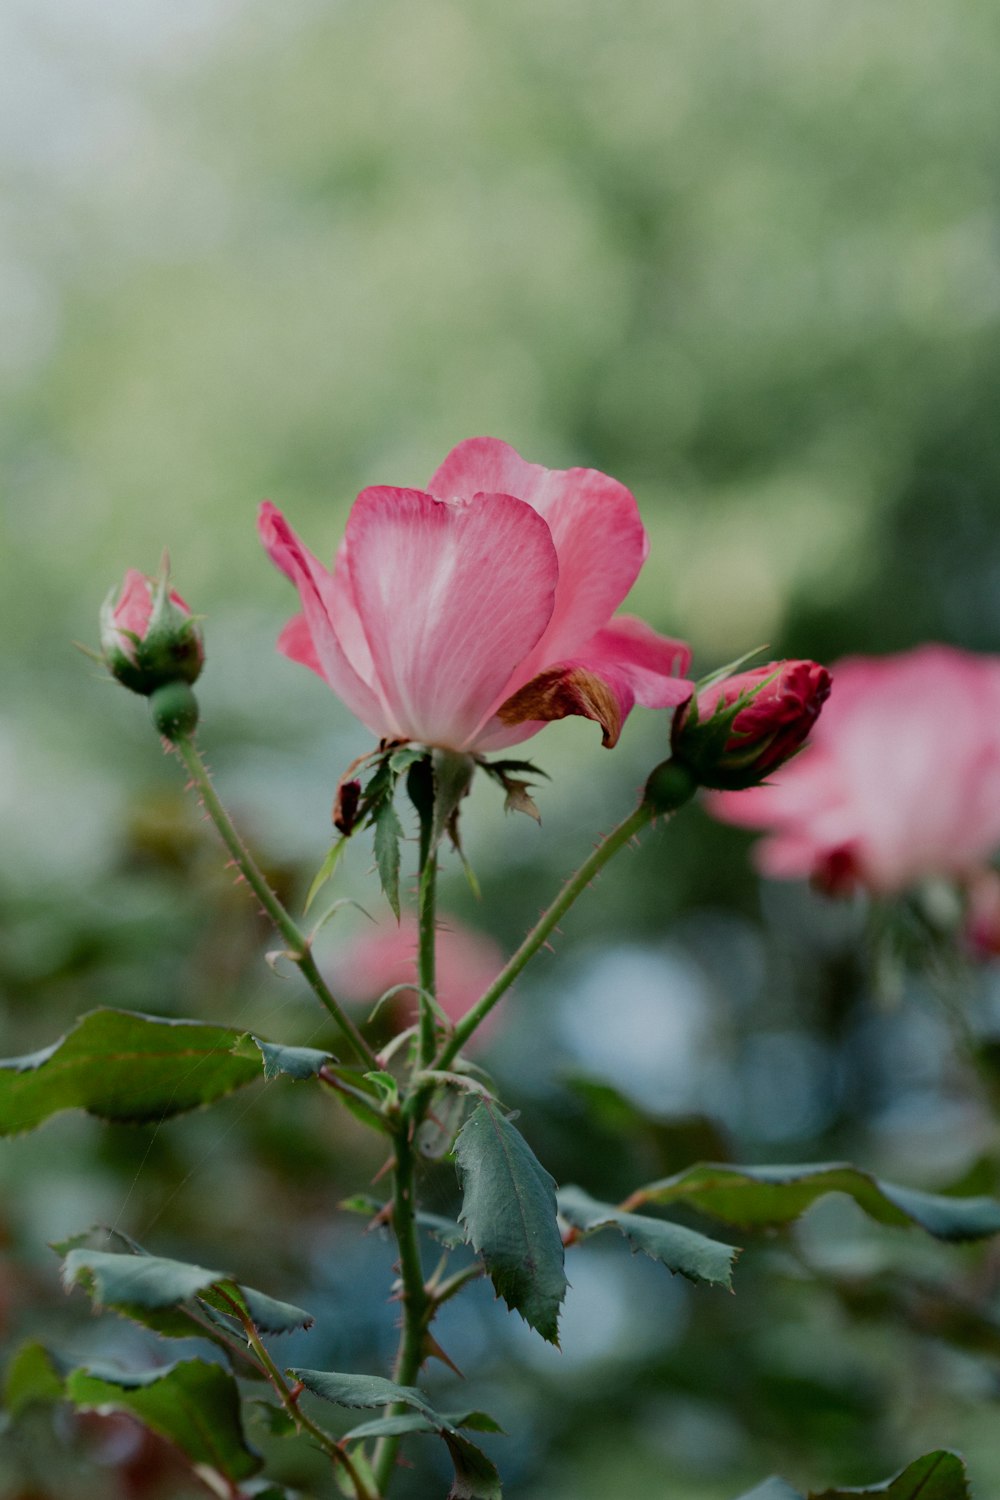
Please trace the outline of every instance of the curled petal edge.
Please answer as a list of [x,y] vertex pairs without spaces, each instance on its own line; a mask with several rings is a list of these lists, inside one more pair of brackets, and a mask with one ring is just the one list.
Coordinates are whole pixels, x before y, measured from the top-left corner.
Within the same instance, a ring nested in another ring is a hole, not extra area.
[[552,721],[573,715],[580,715],[594,720],[601,725],[603,746],[610,749],[617,745],[625,715],[615,693],[600,677],[582,667],[555,667],[542,672],[510,696],[497,711],[497,717],[503,725],[512,726],[529,721]]
[[613,748],[618,743],[623,725],[636,701],[655,708],[673,708],[689,700],[695,685],[680,675],[690,664],[690,648],[683,642],[661,637],[642,621],[620,615],[588,641],[576,657],[545,669],[518,688],[497,708],[494,721],[508,728],[530,723],[537,725],[576,714],[600,723],[604,748]]

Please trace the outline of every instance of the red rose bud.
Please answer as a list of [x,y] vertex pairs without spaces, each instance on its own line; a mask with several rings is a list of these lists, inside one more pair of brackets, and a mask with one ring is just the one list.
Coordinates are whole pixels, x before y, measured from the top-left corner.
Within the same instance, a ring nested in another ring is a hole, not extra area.
[[827,669],[811,661],[778,661],[710,684],[676,711],[671,738],[673,757],[687,767],[703,787],[738,791],[759,783],[797,752],[810,732],[831,689],[831,677]]
[[193,614],[182,598],[170,589],[166,559],[156,580],[129,568],[120,589],[111,591],[102,608],[100,620],[102,655],[109,672],[130,690],[148,696],[161,687],[174,682],[193,683],[200,674],[204,659],[202,636]]

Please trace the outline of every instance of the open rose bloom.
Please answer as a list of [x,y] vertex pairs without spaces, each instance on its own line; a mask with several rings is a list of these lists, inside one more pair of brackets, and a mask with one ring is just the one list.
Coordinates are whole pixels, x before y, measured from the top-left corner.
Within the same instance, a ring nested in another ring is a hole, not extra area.
[[649,546],[633,495],[614,479],[591,469],[551,470],[526,462],[503,441],[476,437],[454,448],[423,490],[379,486],[366,489],[356,499],[332,570],[305,548],[276,508],[265,502],[260,517],[261,536],[272,559],[297,587],[303,609],[280,635],[279,650],[318,673],[378,739],[409,740],[477,754],[525,741],[551,720],[577,713],[600,722],[605,745],[613,746],[634,703],[656,708],[674,707],[690,696],[691,684],[683,680],[691,655],[683,643],[662,637],[637,618],[613,615],[638,575]]
[[929,876],[967,877],[1000,846],[1000,658],[979,656],[942,646],[928,645],[896,656],[847,658],[832,667],[833,691],[817,722],[809,745],[765,786],[715,795],[708,805],[722,819],[768,832],[755,852],[761,870],[774,877],[811,877],[831,891],[848,890],[858,883],[879,894],[898,892]]

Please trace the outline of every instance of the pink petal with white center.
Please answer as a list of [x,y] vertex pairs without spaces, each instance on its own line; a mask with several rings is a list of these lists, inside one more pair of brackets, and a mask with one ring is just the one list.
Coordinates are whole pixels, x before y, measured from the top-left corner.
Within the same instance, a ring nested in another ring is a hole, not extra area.
[[[286,626],[279,640],[279,648],[294,659],[318,671],[351,711],[378,737],[399,734],[396,726],[386,720],[385,710],[370,686],[358,675],[345,654],[332,621],[330,603],[336,587],[336,580],[303,545],[278,510],[268,501],[260,507],[259,528],[261,539],[272,560],[295,584],[299,592],[303,612]],[[304,636],[307,632],[311,642],[311,657]]]
[[508,443],[484,436],[467,440],[454,448],[430,480],[429,492],[440,499],[467,498],[479,493],[505,493],[526,501],[547,521],[559,559],[559,580],[552,617],[543,637],[508,687],[510,693],[530,680],[547,665],[573,653],[607,623],[634,583],[649,547],[634,497],[624,485],[599,471],[585,468],[554,470],[526,462]]
[[504,737],[501,728],[523,730],[517,738],[526,738],[548,721],[576,714],[594,719],[602,726],[604,746],[611,749],[617,742],[624,722],[636,701],[653,708],[675,707],[689,700],[695,685],[679,675],[689,668],[691,652],[685,643],[659,635],[642,621],[623,615],[593,635],[574,657],[546,668],[512,694],[499,708],[487,735],[481,736],[477,747],[495,749],[518,740]]
[[356,602],[383,696],[403,737],[456,749],[468,748],[484,720],[491,714],[516,668],[536,643],[551,617],[558,575],[556,552],[547,526],[531,506],[507,494],[489,494],[460,503],[439,501],[420,491],[376,486],[360,493],[347,524],[347,559]]

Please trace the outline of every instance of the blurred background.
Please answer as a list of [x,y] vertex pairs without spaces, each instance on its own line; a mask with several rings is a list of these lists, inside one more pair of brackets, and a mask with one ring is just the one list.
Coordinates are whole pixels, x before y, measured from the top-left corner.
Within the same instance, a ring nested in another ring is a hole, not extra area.
[[[129,565],[151,572],[168,545],[177,588],[207,618],[202,741],[224,796],[276,883],[296,909],[329,844],[333,787],[368,738],[319,681],[273,652],[293,594],[255,541],[254,508],[269,495],[321,556],[332,555],[353,496],[369,482],[421,486],[454,443],[478,432],[504,437],[534,462],[606,469],[636,492],[653,549],[628,607],[693,644],[699,672],[768,641],[773,653],[833,659],[936,639],[987,651],[1000,646],[1000,67],[1000,10],[985,1],[680,2],[296,0],[8,0],[0,13],[0,459],[3,466],[0,793],[3,827],[0,1053],[42,1048],[95,1004],[226,1021],[284,1042],[324,1044],[324,1019],[299,981],[274,977],[262,960],[270,941],[136,700],[107,682],[70,642],[96,643],[98,605]],[[998,1139],[939,996],[899,966],[886,982],[863,904],[757,882],[746,837],[694,810],[606,873],[510,1000],[483,1055],[545,1164],[604,1198],[697,1160],[794,1161],[844,1156],[912,1186],[994,1188]],[[690,1287],[603,1237],[573,1250],[561,1354],[546,1347],[480,1289],[448,1307],[441,1340],[511,1436],[491,1443],[512,1500],[576,1500],[626,1493],[673,1500],[726,1500],[775,1469],[800,1485],[873,1482],[932,1446],[962,1448],[981,1497],[1000,1486],[995,1253],[877,1228],[830,1199],[785,1237],[747,1236],[734,1297]],[[48,1242],[99,1220],[118,1224],[157,1252],[224,1266],[318,1314],[318,1329],[282,1346],[290,1364],[382,1371],[394,1340],[389,1251],[335,1205],[381,1165],[348,1117],[285,1078],[152,1132],[67,1115],[0,1150],[0,1322],[12,1345],[30,1334],[77,1355],[149,1359],[146,1339],[62,1294]],[[442,905],[507,952],[598,834],[623,814],[666,742],[665,716],[637,710],[612,755],[582,721],[553,725],[529,748],[553,780],[538,792],[544,826],[503,814],[495,787],[477,786],[464,825],[483,900],[448,866]],[[201,1492],[155,1443],[45,1414],[5,1440],[0,1483],[11,1497],[185,1496]],[[361,839],[332,888],[385,916]],[[310,1450],[290,1444],[274,1475],[326,1496]],[[326,928],[324,958],[333,972],[367,921],[351,909]],[[400,1499],[445,1492],[435,1454],[418,1452]],[[962,976],[962,1004],[991,1002],[989,969]],[[454,1205],[446,1168],[426,1185],[443,1213]]]

